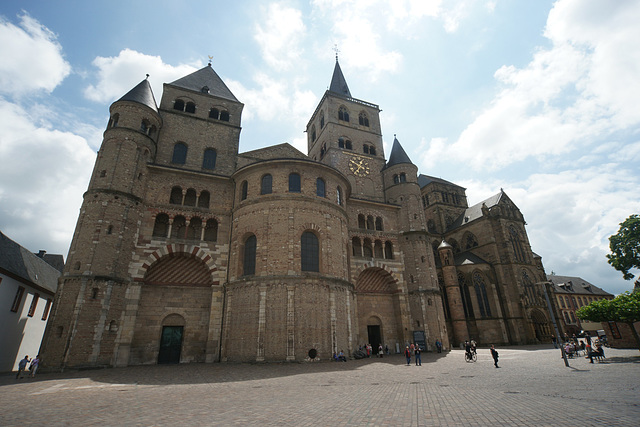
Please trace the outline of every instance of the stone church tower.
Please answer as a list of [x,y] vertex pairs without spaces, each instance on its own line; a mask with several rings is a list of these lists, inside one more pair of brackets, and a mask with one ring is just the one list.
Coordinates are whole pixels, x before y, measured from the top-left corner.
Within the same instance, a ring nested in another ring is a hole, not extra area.
[[308,156],[286,143],[243,153],[238,152],[243,106],[209,65],[165,86],[159,107],[146,79],[110,106],[111,114],[81,210],[43,345],[43,359],[49,368],[200,362],[249,361],[296,361],[327,358],[341,349],[350,355],[363,344],[388,346],[394,352],[413,341],[431,351],[437,338],[448,348],[472,337],[480,343],[512,344],[549,340],[548,320],[539,303],[536,284],[544,279],[541,260],[530,250],[522,216],[504,192],[469,209],[463,187],[420,174],[396,137],[389,158],[385,159],[378,105],[353,97],[337,60],[331,82],[307,124]]

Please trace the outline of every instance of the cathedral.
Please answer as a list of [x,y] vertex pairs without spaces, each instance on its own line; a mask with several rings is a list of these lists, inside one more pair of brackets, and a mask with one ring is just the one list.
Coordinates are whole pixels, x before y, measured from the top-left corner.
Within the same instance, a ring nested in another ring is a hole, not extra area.
[[331,81],[307,125],[308,155],[286,143],[239,153],[242,105],[210,65],[165,85],[159,106],[146,79],[110,106],[110,117],[84,199],[41,349],[48,368],[118,366],[164,363],[327,360],[339,350],[350,354],[366,343],[399,352],[411,342],[431,351],[438,338],[448,350],[471,338],[481,345],[509,345],[550,342],[552,329],[541,286],[547,280],[540,257],[531,250],[522,213],[503,191],[478,204],[469,207],[464,187],[419,172],[396,137],[387,158],[383,147],[380,107],[352,96],[337,59]]

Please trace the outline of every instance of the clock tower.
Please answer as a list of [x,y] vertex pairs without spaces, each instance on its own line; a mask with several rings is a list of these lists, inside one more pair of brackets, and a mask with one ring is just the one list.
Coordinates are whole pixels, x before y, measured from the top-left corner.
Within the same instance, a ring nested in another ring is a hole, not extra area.
[[379,201],[383,201],[383,184],[381,171],[385,165],[385,161],[379,116],[380,110],[378,106],[352,97],[337,59],[330,86],[324,95],[307,126],[308,154],[310,158],[336,168],[346,175],[352,186],[351,197]]

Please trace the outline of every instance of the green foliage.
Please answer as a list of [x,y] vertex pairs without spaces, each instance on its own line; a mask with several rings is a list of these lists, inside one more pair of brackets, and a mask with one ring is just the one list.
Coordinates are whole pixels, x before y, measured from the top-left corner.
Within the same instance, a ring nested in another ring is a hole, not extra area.
[[616,322],[632,323],[640,320],[640,292],[630,293],[632,292],[626,292],[611,300],[599,300],[577,310],[576,315],[582,320],[587,320],[595,322],[618,321]]
[[609,237],[611,254],[607,254],[608,263],[612,265],[615,269],[621,271],[625,280],[630,280],[635,276],[628,271],[632,268],[640,268],[640,215],[634,214],[620,224],[619,232]]

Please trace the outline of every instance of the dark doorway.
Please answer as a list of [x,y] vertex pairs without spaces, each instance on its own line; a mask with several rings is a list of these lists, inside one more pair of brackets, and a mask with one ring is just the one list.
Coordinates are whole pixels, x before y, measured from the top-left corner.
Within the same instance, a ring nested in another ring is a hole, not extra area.
[[183,326],[163,326],[159,352],[158,357],[158,364],[176,364],[180,362],[180,358],[183,334]]
[[381,333],[379,325],[367,325],[368,333],[368,342],[372,345],[372,354],[377,354],[378,350],[378,346],[382,343],[381,338]]

